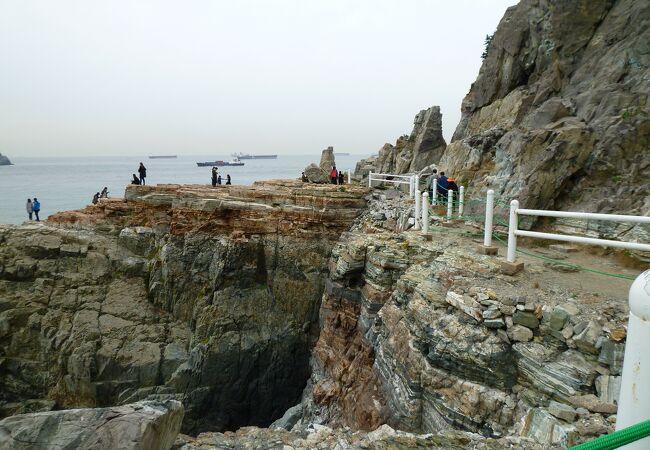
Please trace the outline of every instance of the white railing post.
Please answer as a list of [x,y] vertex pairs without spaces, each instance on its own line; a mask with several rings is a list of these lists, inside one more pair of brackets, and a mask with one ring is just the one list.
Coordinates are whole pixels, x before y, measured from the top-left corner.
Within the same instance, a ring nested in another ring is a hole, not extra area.
[[519,202],[516,200],[512,200],[510,204],[509,226],[508,231],[508,236],[507,261],[514,264],[516,257],[516,252],[517,240],[516,233],[518,224],[517,223],[517,210],[519,207]]
[[452,190],[448,190],[448,194],[447,213],[447,220],[450,221],[452,220],[453,206],[453,192]]
[[464,209],[464,186],[460,186],[459,193],[459,201],[458,214],[459,218],[462,218],[463,213]]
[[490,247],[492,244],[493,215],[494,207],[494,190],[488,190],[487,195],[485,217],[484,247]]
[[421,199],[421,194],[419,190],[416,190],[415,193],[415,214],[414,212],[415,218],[414,229],[416,230],[420,230],[420,223]]
[[[629,291],[629,306],[630,310],[625,350],[616,424],[617,431],[647,420],[650,415],[650,385],[648,381],[650,377],[650,354],[647,350],[647,346],[650,341],[650,270],[646,270],[636,278]],[[650,448],[650,437],[626,445],[625,449],[640,450]]]
[[351,170],[349,169],[348,168],[347,175],[348,184],[351,184]]
[[419,181],[419,175],[415,175],[415,190],[418,191],[420,190],[419,185],[420,184]]
[[368,187],[371,188],[372,186],[372,176],[373,172],[371,170],[369,173],[368,180],[368,184],[369,182]]
[[424,234],[428,233],[429,225],[429,201],[428,196],[429,198],[428,192],[424,192],[422,195],[422,230]]
[[410,176],[409,179],[409,197],[412,198],[413,198],[414,194],[414,180],[413,176]]

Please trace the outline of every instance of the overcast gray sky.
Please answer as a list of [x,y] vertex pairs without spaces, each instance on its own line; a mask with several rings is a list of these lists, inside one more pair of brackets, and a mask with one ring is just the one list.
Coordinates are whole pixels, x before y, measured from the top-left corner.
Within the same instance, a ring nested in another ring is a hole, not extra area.
[[460,117],[461,100],[478,74],[485,35],[494,31],[506,8],[517,0],[220,0],[0,0],[0,152],[10,156],[77,155],[148,153],[202,154],[253,151],[301,154],[316,152],[331,144],[338,152],[369,153],[411,130],[413,117],[420,109],[441,105],[445,137],[448,142]]

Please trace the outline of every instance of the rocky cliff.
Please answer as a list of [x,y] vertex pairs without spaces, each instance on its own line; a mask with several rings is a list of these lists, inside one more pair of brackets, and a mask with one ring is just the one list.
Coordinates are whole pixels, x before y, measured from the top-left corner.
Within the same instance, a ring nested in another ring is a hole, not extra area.
[[574,289],[576,282],[563,283],[552,270],[540,264],[529,264],[526,276],[513,277],[500,274],[498,260],[477,254],[470,229],[462,233],[436,234],[432,242],[411,231],[394,233],[396,224],[409,215],[410,201],[375,192],[370,208],[334,248],[320,312],[321,334],[313,352],[311,380],[290,427],[295,430],[314,422],[338,427],[347,426],[359,430],[372,430],[385,423],[402,430],[420,433],[459,429],[494,437],[513,435],[527,436],[546,446],[568,446],[612,430],[615,418],[627,319],[626,285],[622,283],[616,297],[601,290]]
[[394,145],[387,143],[380,149],[377,156],[358,162],[355,171],[355,176],[366,177],[369,171],[387,173],[400,174],[410,172],[417,172],[430,165],[439,162],[446,147],[446,143],[442,135],[442,117],[439,106],[433,106],[425,110],[420,111],[414,118],[414,127],[410,135],[400,136]]
[[8,157],[5,156],[0,153],[0,166],[5,165],[12,165],[12,164]]
[[298,400],[310,373],[308,362],[311,348],[318,335],[318,314],[331,248],[342,231],[347,229],[365,204],[363,187],[305,186],[300,183],[271,181],[248,187],[234,186],[214,189],[203,186],[134,186],[127,188],[125,200],[107,200],[82,210],[53,215],[46,225],[0,226],[0,412],[5,415],[59,408],[111,406],[145,399],[178,399],[185,405],[184,431],[189,432],[235,429],[243,425],[264,425],[273,421]]
[[[650,126],[650,54],[647,49],[650,38],[650,2],[630,0],[559,1],[524,0],[508,9],[495,32],[479,74],[462,103],[462,118],[439,164],[475,191],[485,188],[495,189],[498,195],[519,199],[525,208],[572,210],[611,213],[649,214],[650,208]],[[592,233],[615,237],[625,236],[647,241],[650,234],[639,227],[605,225]]]

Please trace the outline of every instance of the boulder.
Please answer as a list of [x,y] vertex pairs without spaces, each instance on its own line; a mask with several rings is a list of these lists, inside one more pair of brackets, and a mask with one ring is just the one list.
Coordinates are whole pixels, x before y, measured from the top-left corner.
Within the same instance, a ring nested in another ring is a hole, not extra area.
[[322,184],[329,183],[329,174],[324,169],[313,163],[309,165],[303,170],[308,181],[312,183],[318,183]]
[[32,449],[37,448],[45,450],[66,448],[87,449],[99,449],[166,450],[170,449],[180,429],[184,413],[183,405],[179,402],[173,400],[165,402],[146,401],[115,407],[88,409],[77,409],[37,413],[12,416],[0,421],[0,448],[10,450]]

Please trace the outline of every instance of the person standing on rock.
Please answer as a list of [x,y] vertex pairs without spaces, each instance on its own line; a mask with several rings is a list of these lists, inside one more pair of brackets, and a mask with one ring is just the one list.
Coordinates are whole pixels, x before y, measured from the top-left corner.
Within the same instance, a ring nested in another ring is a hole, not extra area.
[[216,187],[217,183],[217,169],[218,168],[214,167],[212,169],[212,174],[211,179],[212,187]]
[[140,183],[141,185],[145,185],[146,172],[146,168],[141,161],[138,170]]
[[343,171],[339,171],[338,178],[338,183],[339,185],[343,185],[344,183],[344,175]]
[[459,188],[454,178],[452,177],[448,177],[448,191],[452,191],[453,193],[453,198],[452,202],[459,204]]
[[436,194],[436,188],[438,180],[438,176],[437,169],[433,169],[432,175],[427,179],[427,183],[426,187],[431,199],[433,199]]
[[41,207],[40,203],[37,198],[34,198],[32,205],[33,212],[35,215],[36,221],[40,221],[39,214]]
[[301,175],[302,182],[307,182],[308,180],[308,179],[305,174],[306,173],[302,172],[302,177]]
[[336,167],[337,166],[332,166],[332,171],[331,169],[330,175],[331,183],[333,184],[337,184],[338,177],[338,173]]
[[227,185],[231,185],[231,177],[228,173],[227,175],[227,179],[225,184]]
[[98,192],[93,196],[92,200],[92,204],[97,204],[100,196],[100,193]]
[[217,180],[217,185],[222,185],[222,179],[221,175],[218,175]]
[[107,188],[108,187],[104,187],[101,192],[100,197],[101,198],[108,198],[108,194],[109,192]]
[[32,219],[33,211],[33,207],[31,199],[28,198],[26,202],[26,211],[28,215],[30,222]]
[[437,181],[437,191],[439,203],[446,203],[447,199],[448,185],[448,178],[446,177],[444,172],[441,172],[439,177]]

